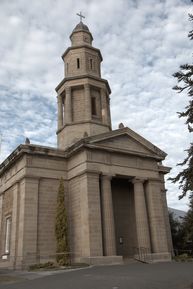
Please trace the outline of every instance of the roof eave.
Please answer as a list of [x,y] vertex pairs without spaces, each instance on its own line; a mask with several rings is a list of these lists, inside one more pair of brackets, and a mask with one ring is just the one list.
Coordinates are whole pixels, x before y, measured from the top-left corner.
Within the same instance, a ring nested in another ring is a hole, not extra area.
[[88,78],[104,82],[106,84],[108,91],[109,94],[111,94],[111,91],[108,81],[104,79],[96,77],[86,74],[85,75],[77,76],[76,76],[65,78],[61,81],[55,89],[56,92],[58,92],[58,91],[66,81],[73,80],[77,79]]

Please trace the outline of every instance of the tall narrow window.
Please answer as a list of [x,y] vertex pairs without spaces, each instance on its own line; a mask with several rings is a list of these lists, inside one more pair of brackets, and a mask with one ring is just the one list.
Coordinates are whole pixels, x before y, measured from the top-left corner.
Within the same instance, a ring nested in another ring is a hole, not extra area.
[[69,64],[67,62],[66,64],[66,71],[68,74],[68,68]]
[[77,58],[77,67],[79,70],[80,66],[80,60],[81,59]]
[[11,231],[11,217],[7,217],[9,218],[6,218],[6,222],[5,233],[5,253],[8,254],[10,253],[10,247]]
[[97,115],[96,102],[96,98],[95,97],[91,97],[91,103],[92,115],[95,116]]
[[92,71],[93,67],[93,59],[90,59],[90,68]]

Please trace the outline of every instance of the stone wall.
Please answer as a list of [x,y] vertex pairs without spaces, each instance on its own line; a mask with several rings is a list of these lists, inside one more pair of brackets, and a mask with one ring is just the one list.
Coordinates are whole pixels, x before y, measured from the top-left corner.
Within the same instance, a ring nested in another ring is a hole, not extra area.
[[[38,226],[37,230],[38,232],[37,239],[38,237],[37,249],[37,253],[40,254],[40,258],[44,263],[46,258],[49,259],[49,255],[53,255],[55,253],[56,249],[55,228],[56,206],[59,183],[59,180],[55,179],[45,179],[43,178],[39,180],[39,199]],[[67,185],[65,181],[64,187],[67,188]],[[67,207],[67,202],[66,205]]]
[[[9,266],[23,267],[33,263],[37,263],[42,260],[43,262],[49,259],[55,255],[56,250],[55,231],[54,233],[57,193],[59,184],[59,180],[62,176],[65,180],[67,176],[66,171],[67,168],[65,158],[56,157],[57,153],[60,155],[60,152],[54,152],[44,148],[42,152],[40,148],[39,154],[33,153],[25,154],[1,175],[0,200],[2,203],[2,209],[0,205],[1,234],[0,235],[0,254],[4,254],[5,230],[5,224],[6,216],[10,215],[12,218],[11,232],[10,253],[8,257]],[[67,188],[66,183],[64,188]],[[32,149],[37,149],[37,147]]]
[[155,178],[160,179],[158,165],[154,159],[150,158],[145,158],[129,155],[125,155],[124,153],[114,152],[104,152],[100,150],[91,150],[88,154],[88,161],[89,159],[88,168],[91,170],[95,170],[100,171],[114,175],[115,174],[123,175],[128,176],[134,176],[146,178]]
[[[98,55],[98,50],[92,49],[90,49],[86,47],[80,47],[82,48],[71,49],[65,57],[65,76],[68,77],[73,77],[81,75],[89,74],[95,76],[100,76],[100,63],[101,61],[99,56]],[[77,59],[79,59],[79,69],[77,66]],[[90,61],[92,58],[92,68]]]
[[75,122],[80,121],[84,121],[85,117],[85,102],[84,89],[82,88],[72,89],[72,96],[71,94],[72,100],[72,121]]
[[[103,257],[104,253],[104,213],[106,209],[101,205],[102,199],[107,201],[106,192],[110,197],[110,178],[127,178],[126,182],[137,177],[145,181],[146,204],[148,209],[148,215],[152,247],[154,253],[161,253],[168,252],[168,233],[166,210],[166,204],[161,193],[164,189],[163,176],[159,176],[159,166],[154,158],[136,156],[108,150],[82,148],[67,159],[60,150],[50,150],[36,146],[29,148],[29,153],[25,147],[25,153],[19,158],[1,174],[0,197],[0,218],[1,224],[0,253],[3,254],[5,233],[4,229],[6,215],[12,215],[12,221],[10,256],[14,256],[10,262],[18,267],[54,259],[56,245],[55,236],[55,213],[58,187],[60,178],[64,177],[65,195],[68,217],[70,251],[74,260],[80,261],[86,258]],[[114,205],[117,253],[121,255],[121,249],[118,238],[122,236],[126,246],[122,250],[124,255],[131,255],[132,247],[136,246],[135,240],[136,236],[134,221],[134,197],[131,185],[124,185],[120,182],[116,184],[112,182],[113,197]],[[113,224],[105,213],[106,223]],[[113,241],[113,233],[110,239],[105,241]],[[111,208],[107,203],[109,212]]]

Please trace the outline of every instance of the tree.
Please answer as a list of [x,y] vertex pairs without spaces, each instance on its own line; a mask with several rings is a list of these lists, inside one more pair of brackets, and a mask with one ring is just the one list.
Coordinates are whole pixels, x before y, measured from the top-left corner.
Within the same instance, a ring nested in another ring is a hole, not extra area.
[[57,202],[56,215],[55,231],[56,239],[56,252],[57,254],[56,259],[59,265],[68,265],[69,263],[69,256],[68,233],[67,218],[67,214],[65,206],[64,184],[63,178],[61,178],[58,190]]
[[171,232],[172,237],[173,245],[175,252],[181,249],[183,249],[184,245],[184,240],[183,235],[184,237],[184,232],[182,223],[178,221],[178,220],[174,215],[174,213],[169,211],[169,217]]
[[[183,117],[187,118],[186,119],[186,123],[189,131],[191,134],[193,131],[193,64],[185,64],[180,66],[180,71],[176,72],[173,76],[177,79],[178,83],[179,84],[172,88],[175,90],[179,93],[186,91],[189,98],[189,104],[185,107],[185,111],[181,112],[178,112],[180,118]],[[179,188],[182,189],[182,193],[179,197],[179,199],[183,198],[187,193],[191,194],[189,195],[192,200],[193,196],[193,143],[191,143],[189,148],[185,151],[187,151],[187,157],[184,159],[185,160],[177,165],[184,166],[186,167],[182,170],[182,171],[178,173],[176,177],[169,179],[174,183],[179,182]],[[192,39],[193,41],[193,30],[191,30],[188,35],[191,41]],[[193,15],[189,13],[189,17],[190,21],[193,21]]]
[[184,241],[186,245],[186,249],[188,249],[192,250],[192,255],[193,253],[193,197],[190,201],[189,209],[187,213],[184,218],[183,224],[184,234]]

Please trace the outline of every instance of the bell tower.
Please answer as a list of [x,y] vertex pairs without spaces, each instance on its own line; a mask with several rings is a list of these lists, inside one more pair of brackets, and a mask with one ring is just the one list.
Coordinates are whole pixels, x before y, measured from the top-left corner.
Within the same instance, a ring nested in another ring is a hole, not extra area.
[[64,149],[86,136],[91,136],[110,131],[111,129],[111,122],[109,98],[111,91],[107,80],[101,78],[101,68],[102,56],[99,49],[93,47],[92,44],[93,38],[87,26],[82,21],[75,27],[70,36],[71,46],[67,48],[62,57],[65,65],[64,72],[65,77],[56,88],[58,103],[58,128],[57,132],[58,146],[60,149]]

